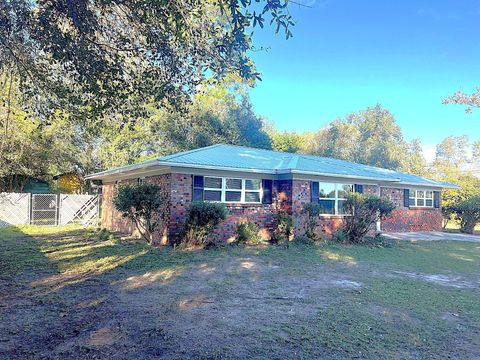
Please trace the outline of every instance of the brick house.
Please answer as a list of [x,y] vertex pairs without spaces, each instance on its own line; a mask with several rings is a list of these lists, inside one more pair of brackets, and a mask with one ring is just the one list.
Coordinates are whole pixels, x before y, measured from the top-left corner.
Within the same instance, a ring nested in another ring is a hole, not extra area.
[[236,224],[243,219],[253,220],[266,237],[274,227],[274,213],[280,210],[289,213],[293,218],[295,235],[304,235],[306,226],[306,218],[302,210],[306,203],[313,202],[321,204],[325,212],[317,219],[318,231],[331,234],[340,226],[345,215],[342,211],[346,192],[356,191],[389,197],[397,206],[392,217],[377,226],[378,230],[389,232],[402,232],[422,230],[432,231],[442,229],[441,190],[445,188],[456,188],[455,185],[422,177],[330,158],[218,144],[194,150],[162,157],[142,163],[105,171],[90,175],[89,179],[102,180],[102,207],[101,226],[115,231],[134,232],[134,225],[119,214],[112,205],[112,200],[118,184],[145,182],[155,183],[161,187],[167,200],[162,211],[162,225],[158,232],[157,242],[166,244],[180,237],[188,205],[193,201],[215,201],[225,203],[229,211],[228,219],[217,229],[216,236],[224,241],[234,236]]

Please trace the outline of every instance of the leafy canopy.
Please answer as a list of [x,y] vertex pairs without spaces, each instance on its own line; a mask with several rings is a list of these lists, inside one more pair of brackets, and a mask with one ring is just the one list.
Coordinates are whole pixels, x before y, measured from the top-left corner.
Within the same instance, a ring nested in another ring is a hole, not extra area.
[[268,21],[278,32],[282,31],[289,39],[294,23],[287,9],[287,0],[171,0],[167,1],[121,0],[92,1],[86,0],[38,0],[4,0],[0,5],[0,72],[16,74],[19,79],[24,100],[35,113],[45,116],[60,107],[81,119],[89,116],[93,119],[112,110],[130,114],[141,110],[144,102],[165,100],[179,106],[188,101],[198,85],[206,78],[220,79],[231,72],[248,81],[255,81],[259,75],[247,53],[253,47],[251,34],[252,28],[261,27]]

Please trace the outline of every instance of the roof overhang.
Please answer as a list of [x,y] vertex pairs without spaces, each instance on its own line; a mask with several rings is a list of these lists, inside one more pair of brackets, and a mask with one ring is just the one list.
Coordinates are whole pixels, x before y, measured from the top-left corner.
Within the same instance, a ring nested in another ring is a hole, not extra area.
[[304,171],[292,169],[259,169],[235,167],[216,166],[212,165],[192,164],[154,159],[139,164],[135,164],[95,173],[87,176],[86,179],[93,180],[111,181],[120,180],[137,177],[142,177],[162,174],[176,169],[174,168],[214,171],[223,171],[262,174],[267,174],[271,176],[289,176],[302,175],[312,177],[322,177],[342,179],[351,181],[362,180],[372,182],[378,182],[378,184],[393,185],[401,187],[410,187],[408,186],[435,188],[440,189],[444,188],[449,189],[458,189],[458,185],[443,182],[436,184],[424,184],[404,182],[400,179],[395,177],[381,177],[353,175],[323,172]]

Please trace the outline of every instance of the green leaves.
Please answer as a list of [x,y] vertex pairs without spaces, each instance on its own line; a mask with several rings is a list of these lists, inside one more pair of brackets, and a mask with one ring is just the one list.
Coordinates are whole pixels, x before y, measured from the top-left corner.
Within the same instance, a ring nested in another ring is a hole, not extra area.
[[0,9],[0,72],[12,68],[21,80],[25,104],[29,109],[45,117],[60,107],[81,118],[87,116],[94,118],[107,114],[113,109],[121,113],[139,116],[140,105],[148,99],[164,100],[180,109],[195,93],[198,85],[208,77],[220,79],[229,73],[236,73],[245,79],[255,81],[259,76],[246,53],[252,46],[248,33],[255,27],[262,28],[269,17],[279,33],[282,28],[288,39],[291,35],[291,27],[294,23],[286,8],[287,0],[257,0],[254,5],[251,0],[124,1],[117,0],[94,2],[85,0],[71,1],[50,1],[8,0]]
[[143,238],[151,244],[154,240],[154,232],[166,221],[167,207],[168,207],[167,194],[157,185],[145,183],[136,185],[123,185],[119,187],[114,197],[113,202],[114,207],[125,217],[132,221]]
[[370,229],[375,222],[389,217],[395,208],[395,206],[391,200],[385,197],[378,197],[378,196],[355,192],[347,194],[347,199],[344,206],[345,213],[349,215],[344,218],[344,222],[342,231],[350,243],[361,243]]

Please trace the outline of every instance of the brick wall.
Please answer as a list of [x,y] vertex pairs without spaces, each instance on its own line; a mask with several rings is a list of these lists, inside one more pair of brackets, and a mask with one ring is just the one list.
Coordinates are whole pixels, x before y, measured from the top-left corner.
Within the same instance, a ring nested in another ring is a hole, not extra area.
[[[260,235],[266,239],[270,236],[275,227],[274,215],[278,208],[291,213],[292,203],[292,181],[284,180],[273,181],[272,198],[272,204],[226,204],[229,214],[226,220],[219,226],[214,235],[218,240],[226,241],[234,237],[237,223],[246,220],[255,222],[260,231]],[[144,181],[159,184],[167,196],[167,200],[159,215],[163,220],[155,238],[155,242],[163,244],[170,243],[179,240],[183,232],[188,205],[192,202],[192,174],[166,174],[148,177]],[[105,183],[102,188],[102,226],[110,230],[131,234],[135,234],[135,226],[127,219],[123,218],[119,212],[114,209],[112,202],[115,191],[115,183]],[[136,179],[122,181],[122,183],[136,183]]]
[[[303,210],[305,205],[311,201],[310,188],[310,181],[300,180],[274,180],[272,194],[272,204],[227,204],[229,214],[227,218],[215,232],[214,236],[219,240],[226,241],[234,237],[237,223],[246,220],[255,222],[263,238],[269,238],[275,227],[275,213],[280,210],[292,215],[295,236],[301,236],[305,234],[308,219]],[[166,200],[159,216],[161,225],[155,237],[155,242],[164,244],[178,240],[183,230],[188,206],[192,200],[192,175],[186,174],[166,174],[148,177],[144,180],[156,184],[162,188],[162,195]],[[382,222],[382,231],[399,232],[425,230],[442,230],[442,218],[441,209],[411,209],[403,207],[403,189],[381,187],[381,195],[389,197],[397,206],[392,217]],[[115,183],[105,183],[102,190],[102,212],[101,216],[102,226],[114,231],[119,231],[130,234],[135,233],[135,226],[114,209],[112,202],[115,191]],[[317,232],[325,234],[332,234],[342,226],[342,216],[321,216],[317,222]],[[379,188],[375,185],[363,185],[364,193],[377,194]],[[136,179],[121,182],[123,183],[135,183]]]
[[[294,236],[304,236],[307,228],[308,217],[303,211],[305,204],[310,203],[311,201],[311,188],[310,181],[300,180],[293,180],[293,203],[292,210],[294,229]],[[339,229],[342,224],[342,216],[327,215],[329,216],[322,216],[318,219],[317,224],[316,231],[321,234],[331,235]]]
[[[115,182],[103,184],[102,189],[101,216],[101,227],[107,229],[111,231],[117,231],[128,234],[133,234],[136,230],[135,225],[129,220],[123,217],[122,217],[121,213],[117,211],[113,205],[113,198],[115,194],[116,190]],[[123,184],[133,183],[133,180],[127,180],[121,183],[125,183]]]
[[400,232],[423,231],[442,231],[442,215],[441,208],[410,208],[404,207],[404,190],[396,188],[385,188],[381,187],[381,195],[390,198],[396,206],[396,208],[390,218],[382,222],[381,230],[387,232]]
[[279,210],[291,213],[292,201],[292,180],[277,180],[273,181],[272,196],[272,204],[226,204],[229,213],[227,218],[216,230],[214,235],[218,240],[225,241],[232,240],[235,236],[237,223],[248,220],[254,222],[258,227],[260,236],[265,239],[269,239],[276,226],[275,219],[275,213]]
[[[121,213],[117,211],[113,205],[113,199],[116,189],[115,182],[102,184],[102,191],[101,226],[110,230],[138,236],[138,232],[134,224],[126,218],[122,217]],[[154,239],[154,243],[158,244],[167,242],[167,220],[169,219],[170,203],[170,190],[171,174],[164,174],[145,178],[145,182],[152,183],[160,186],[161,190],[161,196],[165,199],[164,204],[157,215],[157,220],[160,224]],[[138,179],[129,179],[127,180],[122,180],[121,184],[136,184]]]

